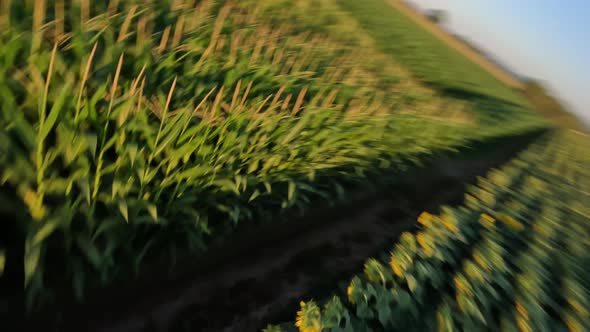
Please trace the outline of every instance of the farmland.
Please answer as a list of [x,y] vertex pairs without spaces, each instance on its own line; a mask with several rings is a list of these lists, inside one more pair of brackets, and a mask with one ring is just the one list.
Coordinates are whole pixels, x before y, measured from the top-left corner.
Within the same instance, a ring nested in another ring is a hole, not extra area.
[[[492,117],[510,116],[520,113],[525,109],[533,109],[557,125],[565,128],[579,130],[584,127],[582,122],[564,108],[539,82],[531,81],[520,82],[500,68],[473,51],[470,46],[452,36],[401,0],[369,0],[363,3],[349,0],[337,0],[340,5],[358,20],[360,25],[377,40],[377,47],[400,63],[405,65],[419,80],[437,89],[448,97],[471,100],[473,106],[482,114]],[[522,94],[516,91],[524,92],[524,99]]]
[[[488,154],[496,142],[536,136],[551,126],[534,112],[525,99],[467,60],[439,45],[388,6],[378,15],[379,7],[344,0],[138,1],[27,1],[2,1],[0,12],[0,214],[9,221],[1,232],[0,275],[20,292],[28,313],[41,312],[59,302],[85,303],[112,285],[156,276],[145,271],[175,270],[182,263],[215,256],[218,248],[238,247],[235,235],[267,227],[282,228],[294,215],[304,219],[315,207],[347,204],[356,193],[380,190],[409,176],[422,164],[466,154]],[[323,221],[303,223],[308,230],[322,226]],[[469,177],[456,177],[456,189]],[[580,177],[578,168],[570,176]]]
[[518,105],[524,104],[525,100],[473,62],[470,61],[457,51],[453,49],[427,31],[412,22],[410,18],[395,9],[385,1],[375,0],[369,0],[367,4],[349,0],[339,0],[340,4],[358,18],[360,24],[379,41],[377,45],[384,53],[388,54],[407,67],[421,80],[448,94],[471,98],[494,98]]
[[397,10],[414,21],[418,25],[442,41],[449,46],[461,53],[464,57],[477,64],[503,83],[515,89],[522,89],[522,83],[515,76],[493,62],[483,54],[481,49],[464,38],[453,35],[441,28],[437,23],[433,22],[420,12],[404,1],[399,1],[393,0],[388,2]]
[[590,300],[588,270],[584,268],[590,243],[588,239],[588,175],[590,144],[580,135],[568,132],[546,137],[501,168],[492,170],[466,192],[464,205],[455,208],[443,207],[440,214],[421,213],[415,232],[405,232],[390,252],[366,261],[363,273],[356,276],[323,306],[313,301],[302,302],[295,324],[286,324],[284,329],[278,326],[269,326],[265,331],[292,331],[296,325],[300,331],[443,330],[583,331],[588,329],[588,304]]

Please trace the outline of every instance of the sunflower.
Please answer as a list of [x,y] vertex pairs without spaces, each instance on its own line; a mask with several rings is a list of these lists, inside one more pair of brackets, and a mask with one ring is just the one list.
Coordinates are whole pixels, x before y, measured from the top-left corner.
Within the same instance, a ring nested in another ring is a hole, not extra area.
[[567,301],[568,303],[572,308],[575,312],[583,316],[589,316],[588,310],[576,299],[570,298]]
[[301,310],[297,312],[297,316],[295,326],[298,327],[300,332],[320,332],[321,328],[321,312],[319,307],[312,300],[307,303],[300,301]]
[[528,312],[524,306],[518,301],[516,303],[516,311],[524,318],[528,320],[529,318]]
[[480,223],[485,226],[483,227],[490,228],[494,225],[495,222],[495,219],[487,214],[483,213],[481,214]]
[[496,199],[493,193],[483,190],[481,190],[479,195],[481,200],[486,204],[489,206],[491,206],[495,205],[496,201]]
[[352,279],[348,287],[347,286],[347,291],[348,299],[350,303],[354,303],[355,293],[359,294],[358,293],[357,291],[360,280],[359,281],[358,277],[356,277]]
[[490,266],[486,263],[481,254],[479,250],[475,250],[474,255],[473,253],[473,258],[478,265],[487,271],[489,271],[491,270]]
[[390,261],[390,265],[395,275],[399,277],[403,277],[403,271],[402,266],[398,263],[398,259],[392,255]]
[[495,219],[487,214],[486,213],[482,213],[481,216],[483,218],[491,223],[494,223],[495,221]]
[[427,212],[424,212],[418,217],[417,222],[425,226],[429,226],[431,223],[433,215]]
[[460,274],[454,277],[454,283],[457,290],[457,293],[460,294],[472,295],[472,293],[470,285],[467,279],[461,274]]
[[[399,241],[401,246],[404,250],[408,250],[412,253],[416,253],[416,242],[415,238],[413,234],[409,232],[405,232],[401,234],[400,241]],[[398,249],[399,252],[402,249]]]
[[474,263],[470,261],[467,261],[464,266],[464,270],[471,280],[481,282],[485,281],[485,276],[481,271],[479,267]]
[[513,218],[513,217],[506,215],[502,215],[500,219],[504,224],[511,228],[515,231],[520,231],[524,230],[525,226],[521,223]]
[[446,215],[441,218],[443,222],[443,224],[449,231],[454,232],[458,232],[459,229],[458,228],[455,224],[455,220],[450,217]]
[[576,318],[570,314],[566,314],[564,318],[564,321],[567,327],[569,332],[580,332],[584,331],[584,328]]
[[468,207],[469,206],[473,207],[478,205],[478,199],[474,196],[470,194],[466,194],[465,197],[465,203]]
[[516,319],[517,325],[519,329],[519,331],[526,332],[533,332],[533,331],[527,319],[524,318],[520,316],[519,315]]
[[428,236],[423,233],[420,233],[416,235],[416,237],[417,241],[427,256],[427,257],[431,257],[432,256],[434,252],[433,247],[430,243],[432,239]]

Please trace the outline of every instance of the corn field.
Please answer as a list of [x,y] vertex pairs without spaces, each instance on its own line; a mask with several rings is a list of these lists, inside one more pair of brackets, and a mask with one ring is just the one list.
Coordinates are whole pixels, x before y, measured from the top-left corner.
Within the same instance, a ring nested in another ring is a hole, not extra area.
[[[24,261],[26,299],[31,310],[56,298],[51,287],[65,279],[80,300],[86,288],[104,285],[117,278],[131,277],[148,257],[174,258],[179,252],[204,252],[210,240],[228,235],[238,224],[268,221],[288,210],[306,211],[316,199],[333,201],[346,194],[345,188],[394,175],[400,163],[418,161],[427,155],[495,137],[543,128],[548,124],[526,112],[515,114],[510,121],[493,125],[477,116],[476,106],[441,94],[418,81],[392,58],[378,50],[371,36],[356,27],[356,20],[333,1],[255,1],[171,0],[167,1],[3,0],[0,5],[0,176],[1,212],[24,237]],[[4,249],[0,248],[0,274],[8,264]]]

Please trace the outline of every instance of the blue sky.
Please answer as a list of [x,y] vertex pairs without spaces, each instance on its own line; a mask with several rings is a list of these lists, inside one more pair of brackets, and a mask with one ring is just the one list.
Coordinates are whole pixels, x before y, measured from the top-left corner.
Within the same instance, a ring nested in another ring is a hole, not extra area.
[[585,0],[432,0],[411,0],[423,9],[445,9],[449,14],[448,28],[467,37],[492,54],[519,74],[545,81],[555,95],[561,99],[570,109],[583,117],[588,124],[590,119],[590,1]]

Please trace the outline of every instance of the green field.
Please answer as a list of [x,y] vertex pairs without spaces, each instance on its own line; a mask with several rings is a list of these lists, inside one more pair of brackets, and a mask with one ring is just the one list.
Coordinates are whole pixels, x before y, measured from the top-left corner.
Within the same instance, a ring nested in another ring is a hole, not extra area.
[[[439,43],[380,1],[315,0],[173,1],[25,1],[2,1],[0,16],[0,216],[9,220],[9,228],[24,241],[25,292],[30,309],[40,308],[55,299],[54,287],[66,283],[81,301],[87,288],[104,286],[116,279],[132,279],[144,262],[158,259],[172,262],[178,253],[203,254],[212,241],[230,236],[237,226],[263,224],[279,220],[285,213],[304,212],[321,202],[336,202],[356,190],[400,176],[401,166],[419,162],[430,156],[499,137],[532,132],[550,125],[528,108],[522,98],[488,74]],[[0,247],[0,272],[9,266],[6,249]]]
[[414,23],[407,17],[393,8],[390,4],[382,0],[368,0],[363,2],[350,0],[337,0],[339,4],[357,18],[362,27],[378,41],[377,45],[381,50],[409,68],[419,79],[431,85],[446,94],[468,99],[486,98],[495,99],[518,105],[526,105],[524,98],[496,79],[480,67]]

